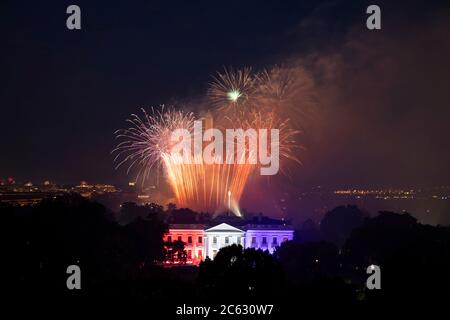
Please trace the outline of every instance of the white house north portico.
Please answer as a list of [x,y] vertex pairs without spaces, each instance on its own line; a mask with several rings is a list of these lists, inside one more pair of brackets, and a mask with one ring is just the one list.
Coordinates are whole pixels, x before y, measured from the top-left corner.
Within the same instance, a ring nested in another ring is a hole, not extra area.
[[211,259],[213,259],[217,253],[221,248],[235,244],[244,246],[244,242],[245,232],[242,230],[232,226],[226,223],[222,223],[213,227],[212,227],[205,230],[205,248],[206,250],[205,255]]

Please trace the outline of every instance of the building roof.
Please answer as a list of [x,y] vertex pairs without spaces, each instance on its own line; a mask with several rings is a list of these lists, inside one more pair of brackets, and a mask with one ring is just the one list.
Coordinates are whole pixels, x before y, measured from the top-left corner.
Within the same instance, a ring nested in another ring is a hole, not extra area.
[[217,226],[225,224],[240,230],[285,230],[292,229],[289,222],[282,219],[275,219],[260,215],[247,219],[233,215],[222,215],[212,218],[206,215],[194,214],[192,211],[184,209],[179,209],[176,213],[171,215],[168,220],[171,229],[177,229],[208,230]]
[[276,219],[270,218],[266,216],[258,215],[260,216],[255,216],[250,219],[249,218],[246,222],[246,224],[263,225],[286,225],[286,221],[285,221],[281,219]]
[[289,222],[284,220],[285,219],[275,219],[260,215],[259,216],[255,216],[252,218],[246,221],[245,228],[247,230],[279,230],[292,229]]
[[244,219],[240,217],[235,216],[221,215],[209,221],[208,226],[211,227],[218,225],[222,223],[225,223],[239,229],[244,230],[275,230],[292,229],[289,222],[282,219],[275,219],[260,215],[259,216],[255,216],[249,219]]
[[205,232],[244,232],[244,230],[237,228],[229,224],[225,223],[221,223],[217,225],[212,227],[205,230]]
[[186,224],[174,223],[176,224],[171,224],[169,225],[169,229],[175,229],[173,230],[180,229],[199,230],[203,231],[205,228],[205,224]]

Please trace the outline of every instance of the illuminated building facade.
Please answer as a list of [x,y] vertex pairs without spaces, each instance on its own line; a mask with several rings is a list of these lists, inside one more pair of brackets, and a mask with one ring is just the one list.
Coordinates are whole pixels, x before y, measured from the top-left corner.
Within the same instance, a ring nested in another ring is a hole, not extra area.
[[206,254],[210,259],[214,259],[214,258],[217,253],[221,248],[235,244],[244,246],[245,232],[242,230],[226,223],[221,223],[217,225],[212,227],[205,230],[205,244]]
[[267,217],[259,216],[247,221],[245,226],[246,234],[244,248],[251,248],[260,249],[265,251],[267,250],[272,254],[278,246],[280,246],[282,242],[293,240],[294,230],[283,220],[272,219]]
[[185,249],[186,253],[186,264],[199,264],[204,258],[205,251],[204,248],[205,233],[204,229],[204,225],[196,224],[171,224],[169,230],[169,231],[164,237],[164,242],[170,243],[176,241],[180,241],[184,242]]
[[197,265],[206,257],[213,259],[221,248],[235,244],[240,245],[244,248],[252,248],[272,252],[285,241],[293,240],[294,230],[284,221],[260,216],[249,220],[233,217],[226,217],[210,221],[208,224],[170,224],[169,231],[164,237],[164,242],[169,242],[180,241],[184,242],[186,254],[186,263]]

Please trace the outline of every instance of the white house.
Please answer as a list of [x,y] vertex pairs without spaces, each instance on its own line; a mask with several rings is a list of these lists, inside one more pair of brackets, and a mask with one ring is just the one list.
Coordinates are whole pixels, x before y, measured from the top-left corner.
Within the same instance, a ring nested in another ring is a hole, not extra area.
[[174,222],[170,224],[169,231],[164,237],[164,242],[180,241],[184,241],[187,255],[187,263],[198,265],[204,258],[208,257],[213,260],[217,253],[221,248],[235,244],[240,245],[244,248],[250,248],[259,249],[273,253],[277,247],[286,241],[293,240],[294,235],[294,231],[290,225],[282,219],[274,219],[260,215],[247,220],[238,217],[220,216],[207,222],[200,224],[195,220],[191,223],[178,224]]

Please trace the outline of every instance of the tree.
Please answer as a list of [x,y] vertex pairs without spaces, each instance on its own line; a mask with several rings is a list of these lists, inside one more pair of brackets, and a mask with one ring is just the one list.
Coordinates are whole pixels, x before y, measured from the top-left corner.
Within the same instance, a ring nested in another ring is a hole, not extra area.
[[372,263],[376,264],[381,263],[387,258],[406,247],[416,235],[415,231],[420,226],[415,218],[408,214],[399,214],[391,212],[382,212],[377,216],[369,219],[359,228],[355,228],[343,247],[343,255],[354,265],[368,265]]
[[290,282],[298,284],[302,283],[311,282],[316,276],[336,276],[338,271],[338,250],[334,244],[322,241],[318,242],[296,243],[292,241],[284,242],[276,251],[275,255],[278,259],[283,267]]
[[8,276],[16,281],[15,289],[31,293],[35,290],[40,290],[40,294],[59,292],[64,292],[66,276],[65,271],[67,266],[75,264],[83,270],[84,287],[87,291],[94,282],[100,282],[114,277],[124,271],[129,272],[132,265],[127,262],[132,260],[129,249],[124,247],[127,243],[120,228],[114,221],[111,214],[101,205],[75,194],[46,199],[34,206],[16,210],[6,228],[10,231],[3,233],[9,237],[8,245],[11,249],[10,254],[3,257],[13,266]]
[[177,207],[175,203],[170,202],[169,204],[168,202],[167,206],[166,204],[167,210],[169,213],[177,209]]
[[377,216],[366,220],[365,225],[353,231],[343,248],[342,253],[344,263],[352,270],[366,268],[373,263],[381,267],[381,284],[383,291],[382,296],[373,291],[365,290],[364,298],[368,300],[401,301],[409,302],[416,301],[422,303],[429,300],[435,302],[450,294],[450,276],[448,272],[450,268],[450,252],[448,248],[450,241],[450,229],[419,224],[416,219],[407,213],[400,214],[391,212],[382,212]]
[[155,203],[152,203],[144,205],[139,205],[133,202],[126,202],[121,205],[121,209],[119,215],[118,222],[122,225],[126,225],[139,218],[146,219],[153,219],[154,216],[161,220],[163,219],[163,214],[164,212],[163,207]]
[[185,249],[185,244],[183,241],[177,240],[176,241],[170,242],[166,242],[165,244],[166,252],[166,256],[165,260],[171,263],[173,263],[186,264],[187,260],[187,253]]
[[157,218],[156,213],[150,213],[146,219],[138,218],[133,221],[123,228],[127,238],[132,244],[132,249],[138,260],[138,263],[141,268],[146,265],[150,265],[157,261],[162,261],[164,257],[164,248],[163,238],[164,234],[167,230],[167,225]]
[[155,203],[151,203],[146,205],[147,209],[148,207],[148,214],[147,218],[153,218],[153,216],[155,216],[159,218],[160,220],[164,220],[165,217],[164,208],[163,206]]
[[311,219],[307,219],[302,225],[299,231],[298,232],[298,237],[300,240],[300,242],[311,242],[320,241],[322,237],[321,232],[320,234],[319,226]]
[[366,214],[356,206],[350,205],[346,206],[339,206],[332,210],[326,213],[320,224],[320,230],[322,234],[324,239],[331,242],[340,247],[344,244],[345,240],[349,237],[352,230],[362,225],[364,221]]
[[114,283],[121,279],[133,277],[142,273],[142,266],[159,258],[163,247],[162,238],[165,231],[165,225],[157,219],[156,214],[149,216],[145,220],[139,218],[123,228],[115,222],[110,212],[103,206],[75,194],[46,199],[34,206],[10,208],[0,208],[0,212],[4,222],[1,233],[5,240],[0,243],[7,248],[2,250],[6,268],[7,279],[11,284],[11,296],[15,292],[25,299],[24,293],[31,299],[61,299],[69,294],[66,287],[67,267],[75,264],[81,268],[82,293],[88,295],[109,283]]
[[251,249],[247,249],[243,250],[242,246],[233,244],[233,245],[220,249],[213,261],[208,259],[201,263],[199,271],[199,283],[203,289],[206,297],[223,301],[237,301],[240,299],[247,298],[261,299],[257,301],[265,301],[267,298],[271,299],[281,290],[283,277],[281,268],[278,262],[266,251]]

